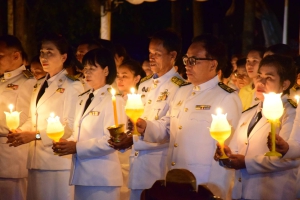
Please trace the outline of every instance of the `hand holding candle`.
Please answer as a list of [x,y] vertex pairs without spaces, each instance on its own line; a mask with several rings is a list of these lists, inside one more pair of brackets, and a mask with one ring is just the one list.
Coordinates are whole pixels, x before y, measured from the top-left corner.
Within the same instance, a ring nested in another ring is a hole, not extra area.
[[275,150],[275,142],[276,126],[280,125],[279,124],[279,120],[278,120],[282,115],[284,111],[283,104],[281,98],[281,94],[282,93],[278,94],[272,92],[268,94],[263,93],[264,97],[264,99],[262,113],[268,120],[271,126],[271,138],[272,146],[271,151],[266,153],[265,156],[277,156],[281,157],[282,155]]
[[216,140],[217,140],[221,147],[222,155],[219,159],[226,159],[228,158],[224,152],[224,143],[226,139],[230,136],[231,132],[231,127],[228,122],[227,119],[227,114],[221,114],[221,110],[219,107],[217,110],[217,115],[212,115],[213,120],[211,124],[210,131],[211,136]]
[[6,123],[8,128],[12,131],[13,131],[19,127],[20,119],[20,113],[22,112],[14,111],[13,110],[14,107],[11,103],[9,106],[10,112],[4,112],[6,116]]
[[144,107],[141,99],[141,95],[139,94],[135,94],[134,92],[134,88],[131,88],[131,90],[132,94],[129,94],[127,95],[128,97],[125,108],[126,114],[133,122],[134,124],[134,130],[132,134],[139,135],[136,128],[136,122],[138,118],[142,115],[144,111]]
[[54,113],[51,113],[49,118],[47,119],[48,123],[46,131],[48,137],[56,142],[59,142],[60,138],[64,135],[64,128],[59,119],[59,117],[54,115]]

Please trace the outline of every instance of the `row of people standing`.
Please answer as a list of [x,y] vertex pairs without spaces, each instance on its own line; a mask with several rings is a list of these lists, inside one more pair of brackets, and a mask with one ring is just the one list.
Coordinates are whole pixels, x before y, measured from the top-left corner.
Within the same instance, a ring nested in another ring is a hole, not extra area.
[[[55,39],[44,39],[41,50],[41,59],[43,67],[48,74],[43,83],[33,88],[33,100],[41,96],[39,100],[31,101],[31,114],[32,128],[25,127],[10,135],[9,140],[12,146],[23,146],[30,141],[28,191],[28,199],[54,199],[72,199],[72,187],[68,187],[68,180],[71,176],[71,183],[75,185],[75,199],[118,199],[120,195],[120,188],[123,184],[120,164],[117,153],[114,149],[127,149],[133,144],[130,157],[129,186],[131,190],[131,199],[140,199],[141,190],[151,187],[156,180],[164,179],[167,170],[175,168],[186,168],[196,175],[197,184],[206,184],[217,195],[230,199],[230,180],[234,171],[220,168],[218,163],[213,161],[215,142],[210,136],[208,129],[212,120],[210,114],[214,113],[217,107],[222,107],[227,114],[234,131],[237,127],[238,121],[242,110],[240,101],[236,93],[225,85],[219,82],[216,72],[225,67],[226,55],[224,45],[215,37],[208,35],[196,36],[183,59],[190,84],[186,83],[173,68],[176,58],[180,53],[180,39],[175,33],[168,31],[161,31],[151,38],[149,46],[149,53],[150,66],[155,74],[142,80],[138,91],[142,95],[146,110],[137,124],[142,136],[136,136],[126,135],[120,143],[108,142],[109,134],[106,128],[114,123],[112,111],[111,95],[107,90],[116,75],[114,59],[107,50],[96,49],[89,52],[83,57],[85,81],[92,89],[78,97],[82,86],[78,81],[71,80],[64,76],[59,76],[65,73],[62,67],[69,56],[60,46],[64,42],[54,43]],[[45,134],[45,124],[50,112],[55,110],[65,125],[65,135],[63,140],[52,147],[52,142]],[[120,122],[126,123],[127,119],[122,110],[127,95],[118,98],[119,114]],[[120,82],[121,71],[118,73],[117,84],[123,86]],[[68,163],[70,167],[66,169],[59,162]],[[70,154],[73,154],[72,170],[70,173],[71,159]],[[39,101],[41,107],[48,102],[44,109],[39,109]],[[53,155],[52,148],[61,156]],[[122,73],[122,82],[126,77],[126,73]],[[40,94],[43,87],[45,88],[44,94]],[[51,86],[55,86],[56,90],[50,90]]]

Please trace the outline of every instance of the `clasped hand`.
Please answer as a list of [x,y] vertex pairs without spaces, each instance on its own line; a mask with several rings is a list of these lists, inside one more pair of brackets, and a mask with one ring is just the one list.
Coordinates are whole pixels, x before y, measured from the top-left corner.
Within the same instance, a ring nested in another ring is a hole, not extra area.
[[31,131],[23,131],[19,129],[18,129],[13,132],[9,132],[8,136],[7,137],[7,143],[9,143],[10,148],[11,146],[16,147],[30,142],[36,139],[35,138],[36,133]]
[[228,159],[219,159],[223,154],[221,150],[221,147],[218,143],[217,146],[214,157],[215,160],[218,161],[222,162],[223,165],[228,168],[237,169],[235,170],[246,168],[245,163],[245,156],[240,154],[232,154],[231,149],[226,145],[224,145],[224,151],[225,153],[228,157]]
[[60,141],[58,142],[54,142],[53,140],[53,147],[52,145],[53,152],[59,155],[60,156],[62,156],[70,154],[75,154],[77,152],[76,149],[76,142],[72,141],[68,141],[65,139],[60,139]]

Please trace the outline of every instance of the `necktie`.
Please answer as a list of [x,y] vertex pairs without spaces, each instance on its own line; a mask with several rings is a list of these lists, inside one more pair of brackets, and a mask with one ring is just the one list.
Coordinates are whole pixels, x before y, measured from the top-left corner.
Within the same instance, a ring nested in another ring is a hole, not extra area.
[[49,87],[48,86],[47,79],[46,79],[41,88],[37,96],[36,103],[37,106],[39,100],[45,92],[45,89]]
[[92,101],[94,97],[93,93],[91,93],[90,92],[89,97],[86,102],[83,112],[83,114],[84,114],[86,110]]
[[255,122],[254,123],[250,128],[249,126],[248,133],[248,137],[255,126],[262,117],[262,115],[261,111],[259,111],[256,116]]

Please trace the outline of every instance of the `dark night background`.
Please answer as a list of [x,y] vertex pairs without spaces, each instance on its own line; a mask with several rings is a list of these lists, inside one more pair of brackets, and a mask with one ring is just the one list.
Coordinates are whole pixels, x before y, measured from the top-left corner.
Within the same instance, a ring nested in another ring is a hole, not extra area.
[[[25,0],[26,19],[27,18],[26,26],[30,33],[34,35],[31,43],[37,51],[36,43],[47,31],[52,31],[60,33],[66,37],[75,48],[82,38],[99,38],[100,14],[100,0]],[[132,57],[140,61],[148,57],[148,39],[155,31],[172,26],[172,12],[171,8],[172,2],[165,0],[160,0],[156,2],[145,2],[139,5],[134,5],[124,1],[112,10],[112,22],[111,39],[113,43],[122,44],[127,50]],[[225,42],[228,46],[229,55],[242,52],[242,43],[244,12],[244,0],[235,0],[236,6],[232,16],[226,17],[225,14],[231,4],[232,0],[209,0],[206,2],[201,2],[203,27],[203,32],[215,34]],[[186,51],[193,36],[193,4],[192,0],[181,0],[181,20],[177,22],[181,27],[179,33],[183,39],[183,53]],[[300,0],[289,0],[288,43],[297,53],[298,49]],[[270,11],[274,13],[282,28],[283,22],[284,0],[264,0]],[[0,0],[0,34],[7,34],[7,0]],[[255,18],[254,40],[253,45],[264,45],[265,43],[262,27],[260,19]]]

